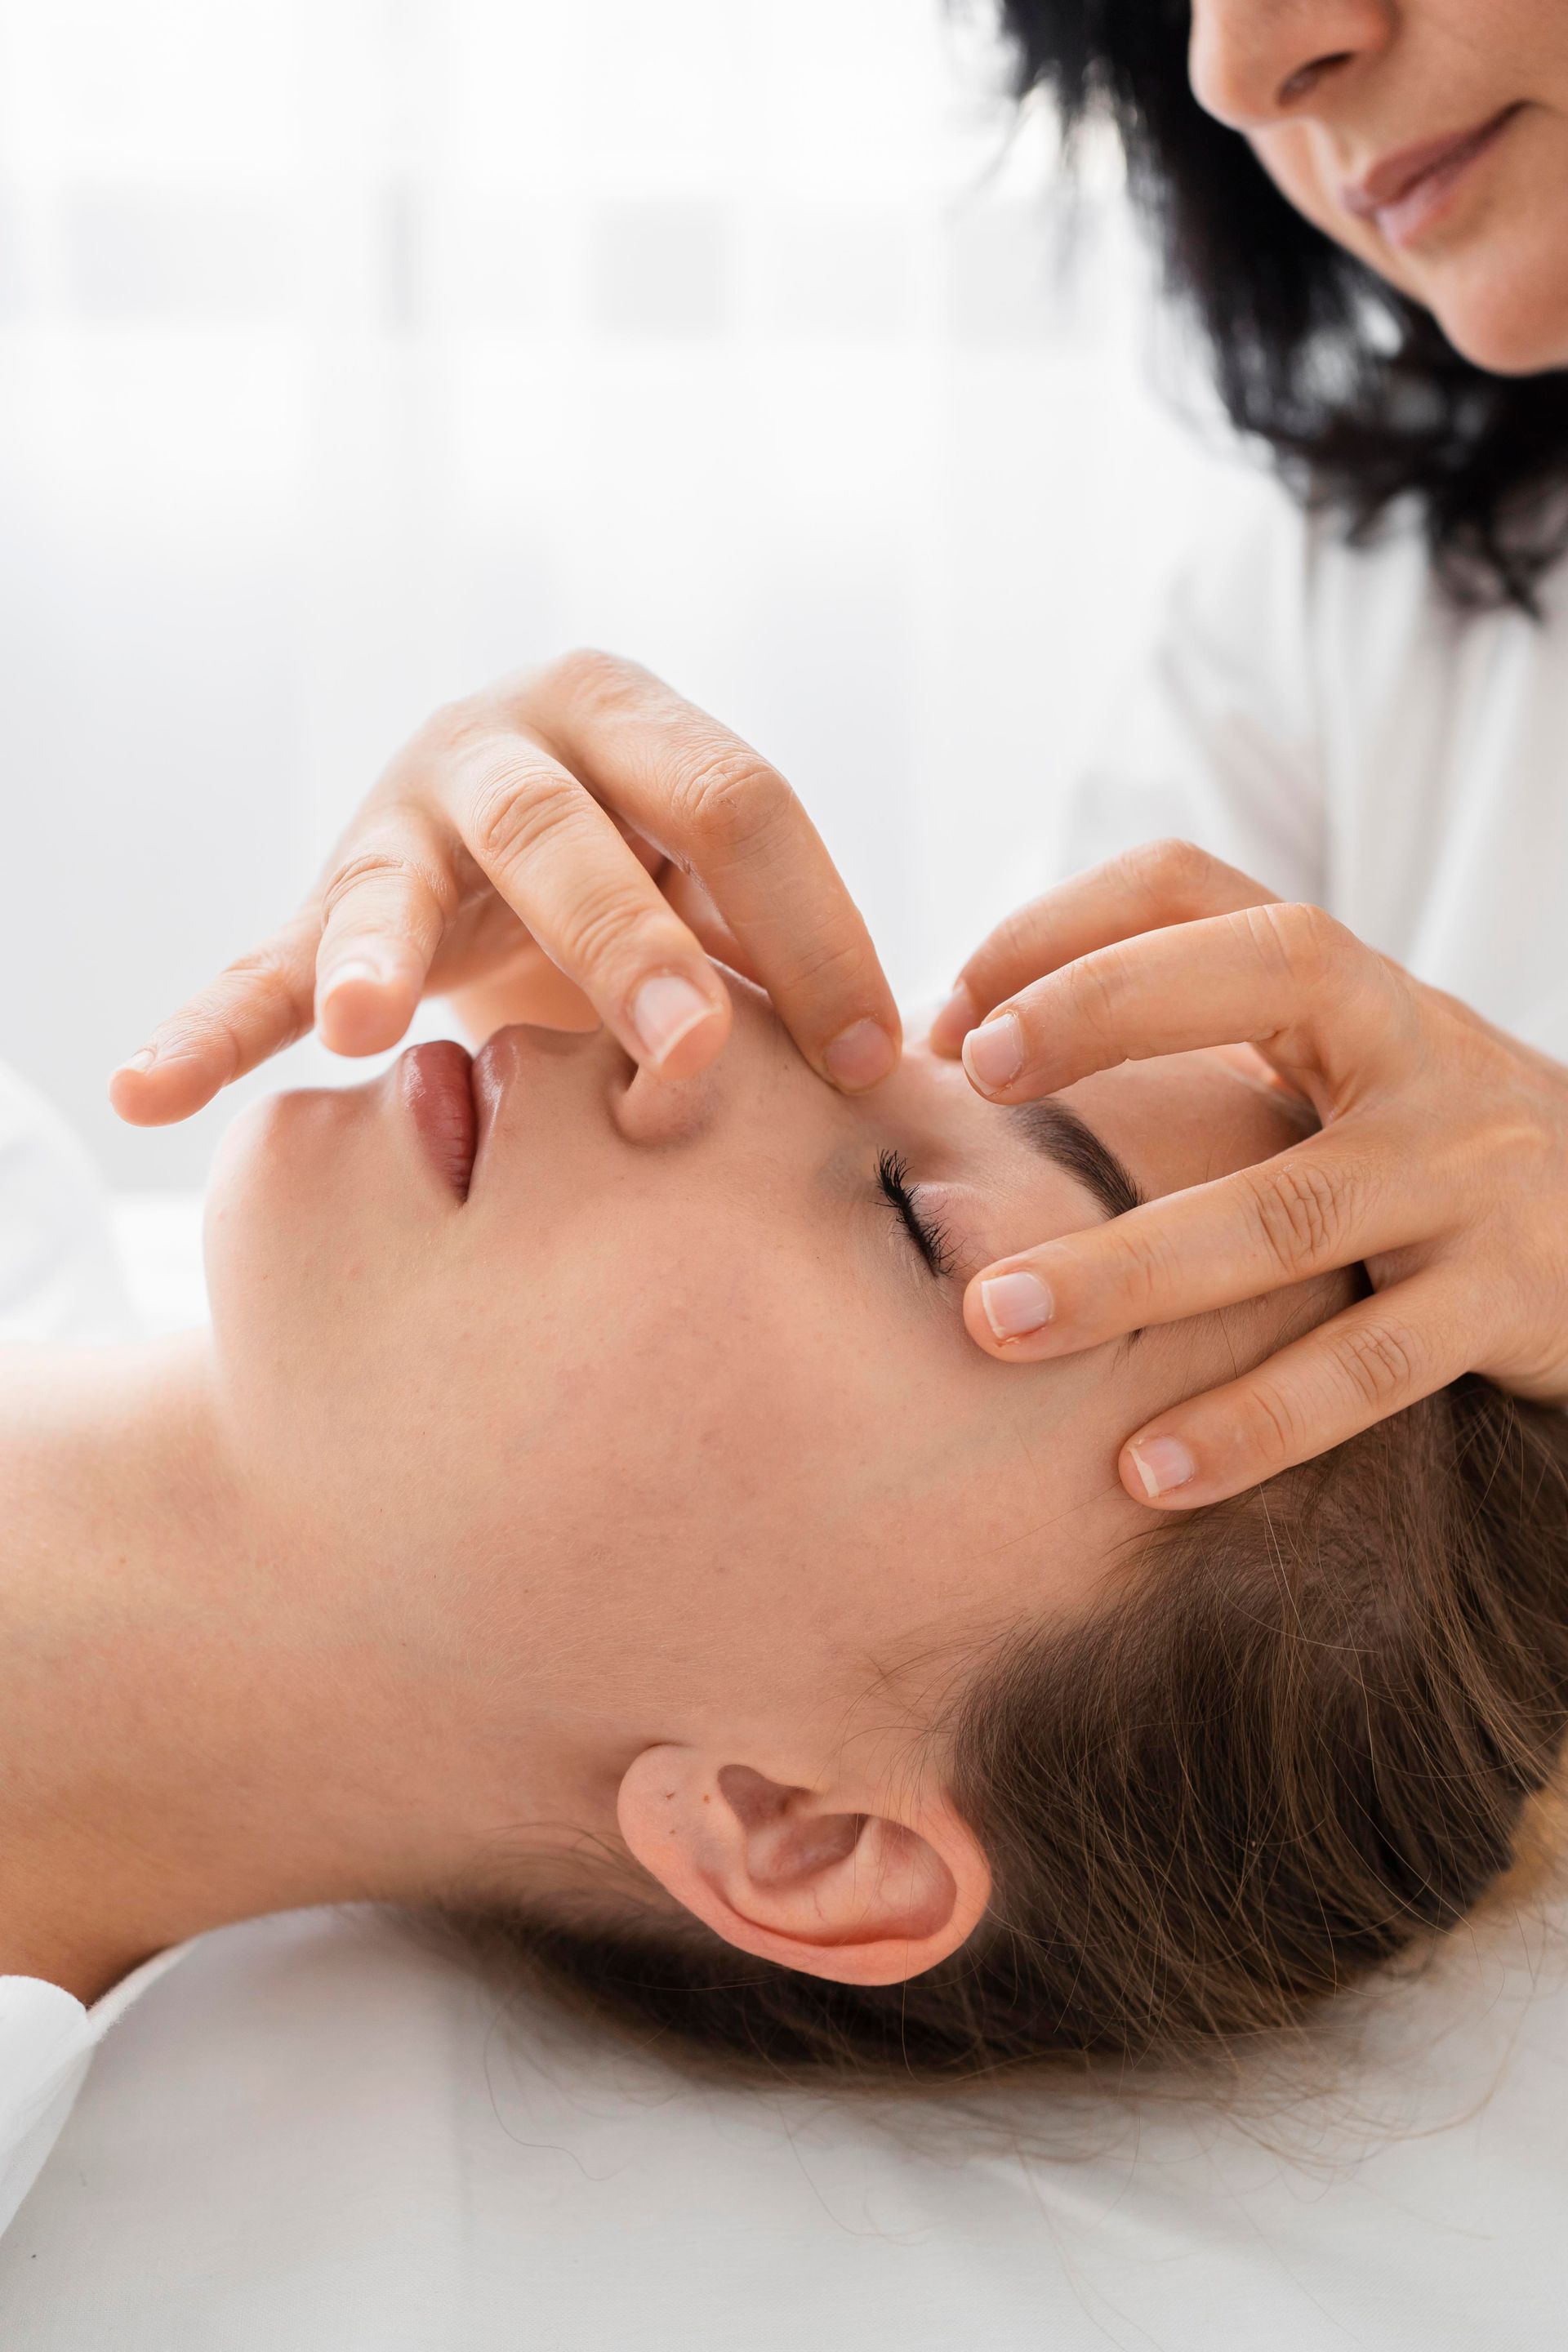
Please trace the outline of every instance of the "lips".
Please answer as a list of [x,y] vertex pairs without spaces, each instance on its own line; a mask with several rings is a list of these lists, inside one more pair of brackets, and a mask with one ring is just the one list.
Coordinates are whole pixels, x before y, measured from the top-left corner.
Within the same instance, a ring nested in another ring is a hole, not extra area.
[[1496,142],[1521,110],[1511,105],[1483,123],[1467,131],[1408,146],[1385,157],[1359,180],[1342,189],[1342,204],[1354,217],[1373,221],[1392,243],[1405,243],[1428,224],[1469,167]]
[[461,1045],[449,1039],[416,1045],[401,1056],[395,1067],[395,1085],[433,1168],[461,1202],[468,1198],[477,1147],[478,1125],[472,1082],[472,1057]]

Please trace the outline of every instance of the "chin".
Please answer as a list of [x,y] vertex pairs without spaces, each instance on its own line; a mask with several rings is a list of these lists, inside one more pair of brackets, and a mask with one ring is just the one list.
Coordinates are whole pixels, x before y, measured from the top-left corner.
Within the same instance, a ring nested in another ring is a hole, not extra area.
[[1462,356],[1487,373],[1507,377],[1525,377],[1568,367],[1568,270],[1555,253],[1549,267],[1521,265],[1517,271],[1478,272],[1472,282],[1433,289],[1432,307],[1445,335]]
[[344,1150],[349,1128],[355,1123],[361,1089],[316,1089],[271,1094],[248,1104],[227,1127],[215,1156],[205,1201],[204,1241],[208,1288],[216,1322],[247,1318],[264,1304],[269,1307],[305,1282],[327,1286],[341,1269],[356,1222],[343,1194],[353,1159]]

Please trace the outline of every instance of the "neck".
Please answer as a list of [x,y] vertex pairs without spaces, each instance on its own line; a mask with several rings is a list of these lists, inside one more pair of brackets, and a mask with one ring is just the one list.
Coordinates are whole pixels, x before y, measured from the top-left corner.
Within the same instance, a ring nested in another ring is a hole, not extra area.
[[553,1782],[513,1693],[497,1720],[421,1637],[418,1610],[311,1553],[309,1537],[248,1486],[226,1443],[203,1335],[170,1344],[72,1357],[16,1349],[0,1356],[0,1652],[6,1699],[0,1716],[0,1972],[40,1974],[89,2000],[168,1943],[243,1917],[313,1903],[363,1899],[416,1901],[465,1892],[464,1877],[514,1822],[580,1815],[579,1792]]

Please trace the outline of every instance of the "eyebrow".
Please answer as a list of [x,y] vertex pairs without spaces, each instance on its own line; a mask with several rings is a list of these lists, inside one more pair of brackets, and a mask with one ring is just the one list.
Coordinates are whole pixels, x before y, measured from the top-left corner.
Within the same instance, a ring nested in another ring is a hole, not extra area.
[[1144,1197],[1124,1164],[1075,1111],[1053,1096],[1008,1107],[1006,1115],[1025,1141],[1088,1190],[1110,1219],[1141,1204]]

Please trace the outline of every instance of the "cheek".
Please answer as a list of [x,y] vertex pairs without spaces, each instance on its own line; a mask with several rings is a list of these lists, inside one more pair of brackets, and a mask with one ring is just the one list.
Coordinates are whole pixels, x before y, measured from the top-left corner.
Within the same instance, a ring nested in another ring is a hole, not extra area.
[[1258,160],[1279,191],[1303,217],[1400,290],[1420,299],[1415,276],[1368,225],[1347,214],[1340,200],[1340,177],[1330,158],[1321,151],[1311,126],[1298,124],[1254,136],[1249,142]]
[[1251,137],[1248,142],[1259,164],[1297,211],[1339,241],[1350,221],[1338,202],[1338,188],[1330,159],[1322,152],[1312,127],[1306,124],[1283,126]]
[[450,1511],[463,1449],[487,1437],[485,1415],[498,1410],[497,1384],[479,1389],[478,1368],[508,1360],[488,1310],[497,1287],[467,1299],[446,1276],[445,1220],[429,1217],[384,1140],[372,1097],[349,1090],[279,1094],[248,1107],[222,1139],[205,1202],[205,1250],[219,1390],[237,1457],[259,1488],[283,1510],[306,1509],[311,1524],[353,1545],[363,1535],[384,1549],[401,1525],[425,1542]]
[[[626,1333],[583,1402],[594,1414],[594,1455],[616,1513],[641,1534],[628,1562],[628,1604],[654,1612],[672,1587],[681,1592],[720,1654],[734,1658],[776,1643],[786,1627],[803,1672],[816,1673],[825,1655],[871,1661],[970,1617],[1016,1610],[1020,1564],[1040,1520],[1062,1507],[1050,1440],[1031,1458],[1013,1430],[1020,1401],[998,1393],[996,1413],[979,1409],[974,1390],[907,1317],[846,1310],[842,1294],[814,1289],[811,1268],[797,1264],[773,1280],[753,1263],[745,1272],[746,1313],[717,1312],[731,1286],[687,1291],[673,1317],[651,1312]],[[954,1354],[968,1346],[955,1328]]]
[[721,1580],[755,1571],[800,1575],[873,1522],[905,1484],[907,1430],[937,1418],[921,1405],[920,1378],[899,1370],[899,1338],[906,1358],[919,1352],[857,1299],[852,1285],[840,1291],[808,1249],[770,1249],[751,1222],[734,1233],[709,1224],[700,1249],[687,1255],[665,1234],[663,1265],[643,1264],[639,1279],[571,1267],[551,1298],[542,1339],[551,1363],[552,1443],[562,1454],[591,1458],[616,1510],[692,1570]]
[[385,1391],[390,1371],[441,1342],[446,1318],[431,1290],[447,1257],[451,1216],[435,1211],[385,1139],[383,1106],[372,1089],[292,1091],[249,1106],[223,1138],[207,1192],[203,1246],[219,1360],[229,1377],[284,1391],[277,1401],[310,1411],[325,1397],[353,1400]]

